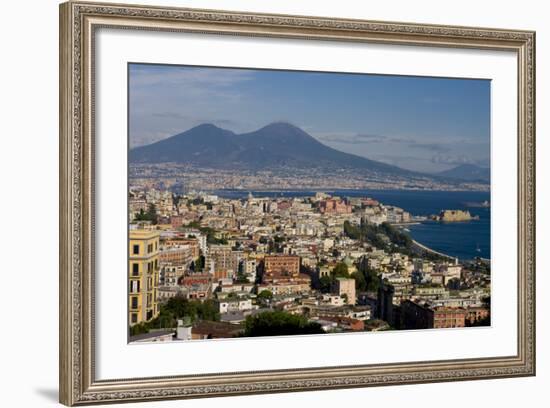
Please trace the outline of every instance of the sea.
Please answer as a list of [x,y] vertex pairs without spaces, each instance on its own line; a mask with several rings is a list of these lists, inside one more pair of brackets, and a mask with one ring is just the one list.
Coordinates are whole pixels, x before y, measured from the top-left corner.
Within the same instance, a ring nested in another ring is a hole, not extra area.
[[[474,216],[479,216],[479,220],[447,223],[432,221],[424,221],[418,224],[407,225],[405,231],[416,241],[436,251],[464,260],[472,259],[476,257],[491,259],[491,212],[490,207],[484,207],[472,206],[472,203],[479,203],[490,200],[490,192],[462,191],[391,190],[335,190],[325,192],[329,194],[344,197],[369,197],[375,199],[384,204],[400,207],[416,216],[426,216],[437,214],[443,209],[462,210],[467,210]],[[214,193],[221,197],[236,199],[246,198],[250,192],[255,197],[306,197],[315,195],[315,191],[255,191],[233,190],[219,190]]]

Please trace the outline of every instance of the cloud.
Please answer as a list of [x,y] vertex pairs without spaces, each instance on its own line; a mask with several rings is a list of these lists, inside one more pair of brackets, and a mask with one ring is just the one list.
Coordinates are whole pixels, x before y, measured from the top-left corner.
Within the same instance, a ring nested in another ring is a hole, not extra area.
[[400,137],[393,137],[377,134],[370,134],[366,133],[358,134],[352,134],[343,132],[336,134],[331,134],[318,136],[319,140],[330,143],[345,144],[383,144],[401,144],[406,145],[406,147],[425,150],[440,153],[445,153],[450,151],[451,149],[443,144],[432,142],[418,142],[413,139],[408,139]]
[[344,144],[357,144],[378,143],[386,142],[388,138],[384,136],[373,134],[339,134],[337,135],[327,135],[318,137],[321,141],[330,142]]
[[131,64],[129,72],[130,98],[130,142],[132,146],[151,143],[186,130],[202,123],[212,123],[218,126],[235,131],[242,131],[248,124],[232,118],[232,108],[247,100],[247,94],[242,85],[255,79],[254,71],[238,69],[200,68],[194,67],[162,65]]
[[435,164],[453,165],[453,166],[465,164],[472,164],[480,166],[485,167],[490,165],[490,158],[478,159],[480,158],[474,158],[470,156],[462,155],[443,155],[435,155],[431,157],[431,162]]
[[254,79],[253,72],[247,70],[237,69],[200,68],[180,66],[160,66],[152,65],[132,64],[130,68],[130,80],[131,86],[135,88],[157,86],[180,86],[185,85],[189,86],[210,87],[229,87],[235,84]]
[[436,143],[422,143],[412,142],[414,143],[409,143],[408,147],[417,149],[421,149],[434,152],[443,153],[449,152],[451,150],[449,147],[442,144]]

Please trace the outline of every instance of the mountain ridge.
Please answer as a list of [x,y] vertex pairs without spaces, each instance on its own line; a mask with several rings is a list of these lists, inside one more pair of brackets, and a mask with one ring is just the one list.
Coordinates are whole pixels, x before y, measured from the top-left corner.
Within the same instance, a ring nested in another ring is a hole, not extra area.
[[436,174],[437,176],[452,179],[464,181],[475,181],[490,182],[490,169],[472,164],[462,164],[447,170],[443,171]]
[[208,123],[199,125],[170,137],[148,145],[136,147],[130,150],[129,159],[131,163],[162,163],[167,162],[186,163],[214,168],[236,169],[240,168],[254,170],[278,167],[322,167],[328,170],[342,168],[363,170],[371,172],[408,176],[425,176],[418,173],[395,166],[337,150],[325,145],[298,127],[284,122],[274,122],[254,131],[238,134]]

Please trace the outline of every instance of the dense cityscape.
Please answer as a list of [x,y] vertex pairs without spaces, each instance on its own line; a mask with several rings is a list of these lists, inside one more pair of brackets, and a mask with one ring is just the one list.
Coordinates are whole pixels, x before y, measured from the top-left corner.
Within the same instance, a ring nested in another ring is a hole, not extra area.
[[[157,174],[144,177],[131,178],[129,193],[129,341],[135,342],[180,341],[221,338],[370,331],[454,328],[490,325],[490,262],[486,259],[460,260],[432,250],[413,240],[407,232],[407,225],[423,222],[438,222],[409,213],[407,209],[385,204],[374,197],[347,197],[318,192],[313,196],[281,197],[258,194],[242,198],[223,198],[207,188],[219,185],[205,182],[201,189],[179,192],[168,176],[160,181]],[[441,221],[464,221],[469,214],[448,210],[432,217]]]
[[183,185],[187,189],[212,191],[226,188],[230,186],[247,191],[300,189],[305,190],[360,189],[394,189],[452,191],[489,191],[490,186],[487,182],[475,181],[455,180],[447,178],[438,179],[431,176],[419,174],[415,177],[371,171],[367,173],[345,168],[331,169],[310,167],[306,168],[290,167],[282,167],[261,170],[223,169],[185,164],[169,162],[167,163],[131,163],[129,170],[131,178],[156,181],[160,181],[173,189]]

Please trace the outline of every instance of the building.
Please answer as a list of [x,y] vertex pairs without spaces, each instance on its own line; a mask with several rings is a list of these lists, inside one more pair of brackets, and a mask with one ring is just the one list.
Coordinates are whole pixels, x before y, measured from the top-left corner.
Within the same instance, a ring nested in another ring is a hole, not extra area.
[[190,248],[192,258],[195,259],[200,255],[200,249],[201,243],[198,238],[191,238],[173,237],[175,238],[164,239],[162,242],[162,248],[165,249],[169,248],[186,247]]
[[177,286],[178,279],[183,276],[185,272],[185,267],[177,265],[173,265],[167,264],[169,265],[162,265],[160,270],[159,279],[159,285],[173,287]]
[[225,338],[238,337],[242,333],[244,329],[242,325],[225,322],[203,321],[199,321],[194,323],[191,330],[191,339],[208,339]]
[[465,309],[456,307],[434,307],[428,302],[407,300],[401,304],[401,324],[403,329],[420,329],[443,328],[448,328],[465,327],[467,312]]
[[241,261],[240,266],[241,273],[245,275],[251,283],[256,281],[257,263],[257,262],[255,258],[249,258]]
[[453,222],[468,221],[474,219],[479,219],[479,216],[472,216],[469,211],[455,210],[442,210],[438,216],[436,216],[436,220],[440,221],[449,222]]
[[392,326],[393,323],[393,298],[395,291],[394,286],[383,282],[381,282],[378,292],[377,301],[376,314],[378,318],[385,321]]
[[182,246],[177,246],[165,248],[162,248],[159,254],[159,262],[163,265],[169,264],[172,265],[182,266],[190,264],[194,260],[193,256],[193,252],[191,246],[187,245],[180,245]]
[[129,320],[131,325],[150,320],[158,315],[159,309],[157,294],[159,279],[159,246],[160,234],[154,230],[130,230],[129,243]]
[[348,204],[342,200],[333,198],[329,198],[319,202],[319,211],[323,214],[350,214],[352,211],[352,206]]
[[218,309],[221,314],[238,311],[243,311],[252,310],[254,307],[252,303],[251,299],[226,299],[217,301]]
[[356,301],[355,279],[345,278],[336,278],[335,283],[335,292],[341,297],[345,297],[347,300],[347,304],[355,305]]
[[275,281],[280,281],[296,279],[300,276],[300,257],[293,255],[270,255],[264,257],[264,272],[263,279],[264,283],[271,283]]
[[174,332],[167,330],[163,330],[161,331],[154,331],[147,333],[137,335],[130,337],[130,343],[141,343],[164,342],[170,342],[174,340]]
[[477,307],[473,306],[475,307],[468,307],[467,310],[467,314],[466,318],[468,325],[472,325],[482,320],[489,318],[490,314],[490,312],[488,308],[484,307]]
[[293,281],[274,283],[269,283],[261,284],[257,285],[257,292],[260,293],[264,290],[268,290],[274,295],[283,295],[301,293],[309,293],[311,289],[311,282],[306,275],[301,275],[305,277],[297,280]]
[[185,217],[181,215],[172,215],[170,218],[170,220],[172,228],[176,229],[183,226],[186,221]]
[[[347,331],[365,331],[365,325],[364,321],[347,317],[339,316],[320,316],[317,320],[324,322],[329,322],[336,323],[336,327],[342,330]],[[332,329],[334,330],[334,326]]]
[[194,275],[185,276],[180,279],[179,285],[182,290],[184,296],[189,299],[202,300],[210,298],[212,293],[212,277],[208,274],[192,274]]
[[242,253],[238,251],[232,251],[231,245],[211,245],[205,260],[206,270],[212,274],[216,280],[227,278],[233,278],[238,273],[240,260],[242,256]]

